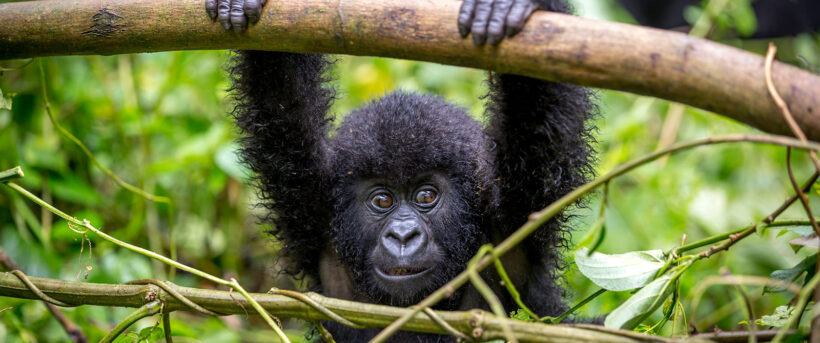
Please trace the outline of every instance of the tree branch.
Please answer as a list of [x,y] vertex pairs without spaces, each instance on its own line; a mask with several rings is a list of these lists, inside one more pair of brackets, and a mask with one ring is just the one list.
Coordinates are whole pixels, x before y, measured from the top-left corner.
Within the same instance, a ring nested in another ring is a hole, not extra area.
[[[502,323],[508,324],[521,342],[566,342],[571,341],[604,342],[672,342],[662,337],[647,336],[641,338],[628,331],[601,332],[584,328],[533,323],[509,319],[502,319],[480,310],[462,312],[434,311],[437,318],[449,324],[451,329],[469,333],[474,331],[473,323],[481,329],[481,340],[504,339]],[[33,277],[27,278],[44,293],[57,300],[72,305],[92,305],[140,308],[159,299],[166,303],[166,311],[189,310],[187,306],[155,285],[100,284]],[[327,298],[314,293],[307,293],[313,300],[332,311],[367,327],[383,327],[410,310],[407,309]],[[249,302],[244,298],[233,296],[227,291],[211,290],[174,286],[177,292],[188,299],[212,311],[224,314],[244,314]],[[284,295],[264,294],[250,294],[264,309],[277,316],[299,318],[311,321],[332,319],[320,311],[307,304]],[[39,299],[18,277],[10,273],[0,273],[0,296],[31,299]],[[451,334],[427,314],[422,313],[415,316],[403,329],[412,331],[443,334]]]
[[[498,46],[475,47],[470,39],[460,39],[456,24],[459,1],[352,0],[340,1],[312,0],[270,0],[261,21],[242,35],[227,31],[208,18],[202,0],[105,0],[99,1],[45,0],[0,4],[0,59],[77,54],[108,54],[199,49],[249,49],[367,55],[411,59],[492,70],[590,86],[620,90],[662,98],[691,105],[721,114],[772,133],[792,134],[768,94],[762,68],[763,58],[749,52],[679,33],[545,12],[535,13],[522,33]],[[773,67],[773,80],[798,124],[810,139],[820,139],[820,77],[777,61]]]

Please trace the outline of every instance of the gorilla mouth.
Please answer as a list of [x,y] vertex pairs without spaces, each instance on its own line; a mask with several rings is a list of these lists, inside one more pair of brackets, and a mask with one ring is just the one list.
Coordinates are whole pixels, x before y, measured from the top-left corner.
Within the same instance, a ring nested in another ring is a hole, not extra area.
[[400,281],[417,278],[427,274],[427,272],[431,270],[430,268],[418,267],[396,267],[392,268],[375,268],[377,274],[383,279],[387,281]]
[[425,268],[396,268],[388,270],[386,274],[392,276],[402,276],[413,275],[418,274],[426,270]]

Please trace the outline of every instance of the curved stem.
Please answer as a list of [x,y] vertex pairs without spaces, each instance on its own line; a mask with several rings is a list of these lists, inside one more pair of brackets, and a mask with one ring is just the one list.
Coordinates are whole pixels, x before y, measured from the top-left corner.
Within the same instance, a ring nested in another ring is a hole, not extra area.
[[120,334],[137,321],[146,317],[159,313],[161,308],[161,304],[160,301],[152,301],[137,309],[120,322],[100,340],[100,343],[106,343],[113,342]]

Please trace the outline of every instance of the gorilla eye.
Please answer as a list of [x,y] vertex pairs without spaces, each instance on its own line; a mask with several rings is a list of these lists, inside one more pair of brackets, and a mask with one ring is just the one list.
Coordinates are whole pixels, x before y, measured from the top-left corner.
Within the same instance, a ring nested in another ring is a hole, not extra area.
[[372,198],[371,202],[374,207],[381,209],[388,209],[392,206],[393,202],[392,198],[389,194],[385,193],[379,193]]
[[425,205],[430,205],[435,202],[437,198],[437,193],[433,190],[429,189],[425,189],[420,191],[416,195],[415,200],[418,204]]

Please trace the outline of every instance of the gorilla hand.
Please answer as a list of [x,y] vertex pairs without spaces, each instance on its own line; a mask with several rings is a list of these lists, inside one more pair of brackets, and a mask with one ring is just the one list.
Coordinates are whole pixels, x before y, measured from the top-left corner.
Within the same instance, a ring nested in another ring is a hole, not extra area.
[[240,32],[247,28],[248,23],[255,23],[259,21],[261,14],[262,7],[268,0],[206,0],[206,10],[212,19],[218,19],[222,24],[225,29],[229,29],[233,28],[236,32]]
[[459,33],[465,38],[471,31],[475,45],[482,45],[486,41],[493,45],[498,44],[505,36],[511,37],[520,32],[530,15],[537,9],[546,9],[534,0],[464,0],[461,7],[458,18]]

